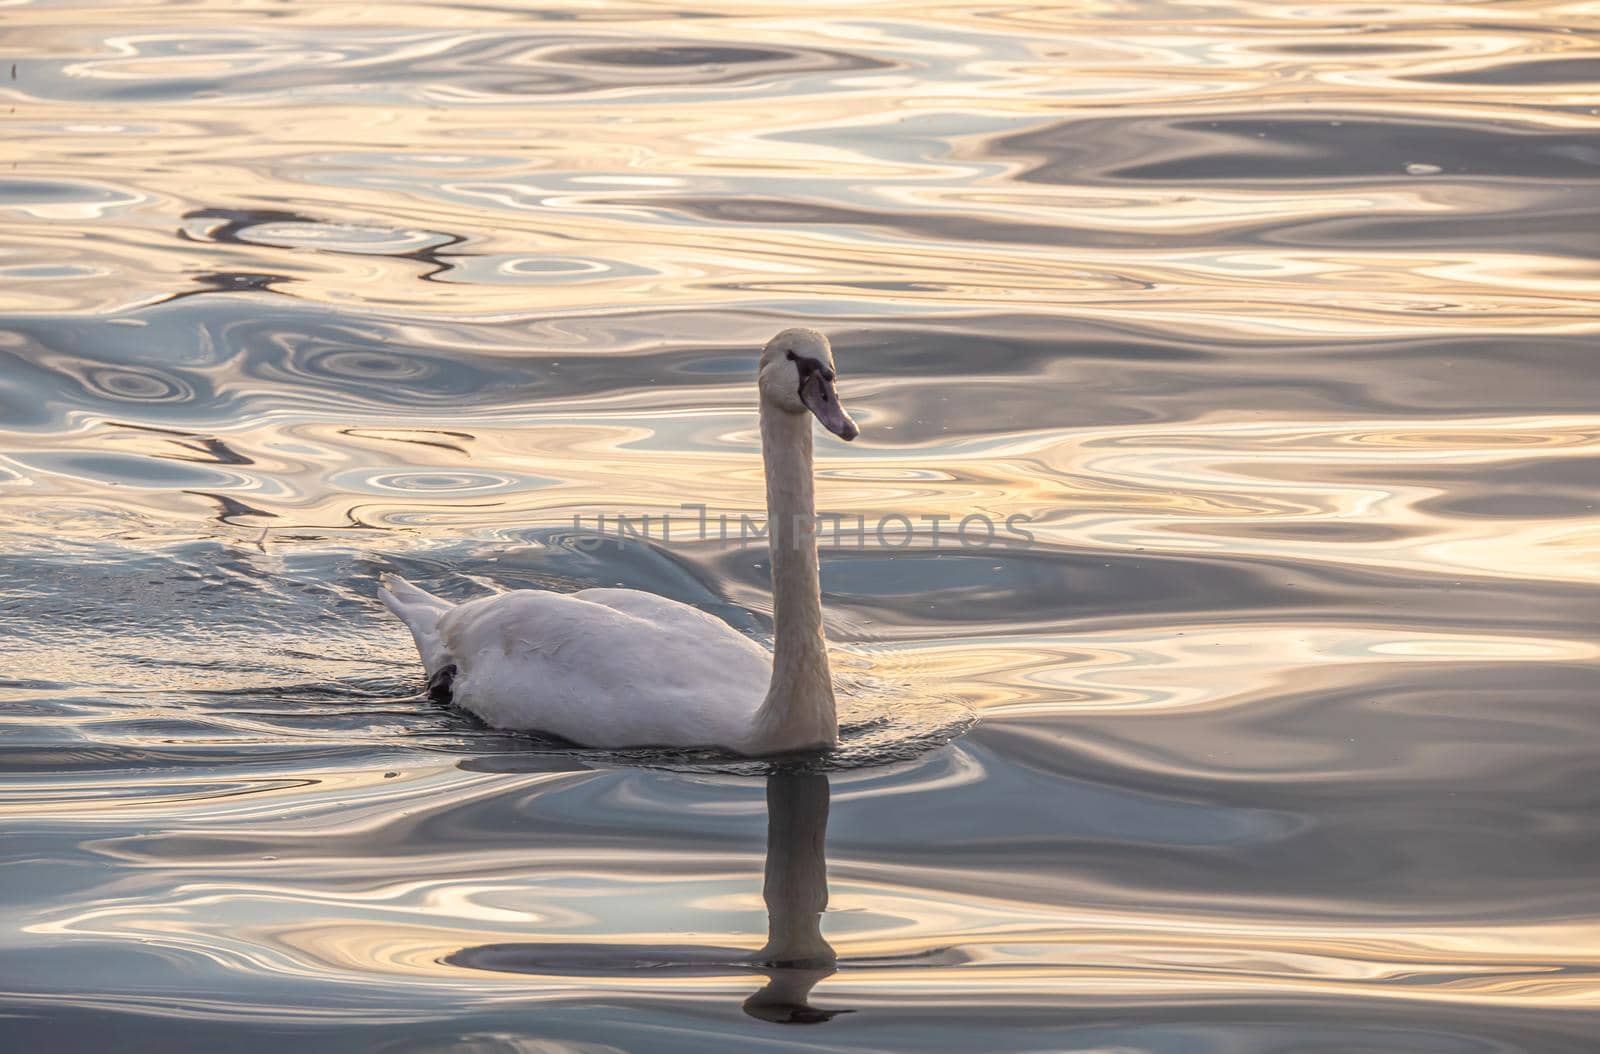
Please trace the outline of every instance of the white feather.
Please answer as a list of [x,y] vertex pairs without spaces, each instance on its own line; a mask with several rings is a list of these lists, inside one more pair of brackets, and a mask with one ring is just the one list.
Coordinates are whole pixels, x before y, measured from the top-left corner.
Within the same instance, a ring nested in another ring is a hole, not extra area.
[[651,594],[625,589],[591,589],[572,594],[522,590],[467,602],[450,610],[438,622],[445,652],[458,669],[451,688],[452,700],[497,728],[538,729],[595,748],[639,745],[740,747],[763,700],[771,670],[770,655],[760,644],[695,608]]

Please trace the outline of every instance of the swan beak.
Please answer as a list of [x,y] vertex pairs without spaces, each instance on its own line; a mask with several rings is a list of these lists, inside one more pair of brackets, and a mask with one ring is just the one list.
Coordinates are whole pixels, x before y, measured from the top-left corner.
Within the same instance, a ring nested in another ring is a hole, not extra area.
[[810,372],[801,385],[800,396],[803,403],[827,430],[846,441],[851,441],[859,435],[860,429],[839,402],[830,369],[827,376],[821,371]]

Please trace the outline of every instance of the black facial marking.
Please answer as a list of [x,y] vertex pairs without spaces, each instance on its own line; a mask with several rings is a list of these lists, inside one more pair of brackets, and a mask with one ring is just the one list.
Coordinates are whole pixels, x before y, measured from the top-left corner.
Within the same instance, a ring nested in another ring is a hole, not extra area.
[[429,678],[427,686],[427,693],[430,699],[436,702],[447,703],[451,701],[453,682],[457,673],[457,666],[452,664],[442,668]]
[[[799,376],[799,388],[802,392],[807,382],[813,374],[820,374],[822,379],[830,385],[834,379],[834,371],[826,366],[823,362],[814,358],[803,356],[799,356],[792,350],[787,353],[788,359],[796,364]],[[824,402],[831,398],[828,389],[824,386],[823,391]]]

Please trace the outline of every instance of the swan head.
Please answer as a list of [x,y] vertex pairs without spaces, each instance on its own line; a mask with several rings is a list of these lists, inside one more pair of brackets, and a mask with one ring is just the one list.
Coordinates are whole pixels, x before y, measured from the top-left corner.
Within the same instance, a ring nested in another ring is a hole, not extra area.
[[760,361],[759,386],[763,402],[776,409],[793,414],[812,413],[827,430],[847,441],[853,440],[859,433],[859,428],[840,403],[835,387],[836,375],[831,346],[826,336],[808,328],[790,328],[772,338],[764,348]]

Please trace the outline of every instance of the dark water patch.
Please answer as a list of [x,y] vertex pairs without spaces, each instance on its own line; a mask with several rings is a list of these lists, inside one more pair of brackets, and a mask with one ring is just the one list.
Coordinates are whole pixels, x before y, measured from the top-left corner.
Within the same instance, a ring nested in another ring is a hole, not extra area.
[[[1380,616],[1386,624],[1480,629],[1513,624],[1528,632],[1559,631],[1578,617],[1590,594],[1586,587],[1463,574],[1451,578],[1419,576],[1414,572],[1309,560],[1236,557],[1225,561],[1169,554],[1088,552],[1042,548],[958,557],[923,544],[890,555],[841,549],[823,552],[823,590],[829,600],[858,614],[870,614],[880,634],[929,621],[983,622],[1007,611],[1011,630],[1069,626],[1079,633],[1140,624],[1161,616],[1198,627],[1207,623],[1245,625],[1313,615],[1318,619],[1362,621]],[[723,574],[733,577],[746,553],[722,559]],[[752,565],[746,576],[759,582],[765,565]]]
[[593,47],[578,49],[571,53],[570,60],[579,65],[591,64],[642,67],[665,66],[728,65],[769,62],[790,58],[790,53],[763,49],[720,46],[688,46],[661,45],[649,47]]
[[[1434,515],[1454,517],[1557,520],[1594,517],[1600,504],[1600,457],[1566,455],[1416,467],[1404,473],[1409,483],[1439,489],[1440,495],[1418,501],[1418,509]],[[1335,469],[1339,478],[1373,483],[1385,474],[1378,467]]]
[[1417,76],[1411,79],[1431,83],[1509,86],[1600,84],[1600,58],[1578,55],[1569,57],[1531,59],[1477,66],[1470,69],[1454,70]]
[[241,481],[239,476],[195,467],[183,467],[168,460],[113,454],[50,455],[41,453],[21,460],[26,467],[38,473],[55,473],[105,482],[116,482],[124,485],[152,487],[212,487],[236,485]]
[[[1594,905],[1575,868],[1586,852],[1583,817],[1596,806],[1588,789],[1592,767],[1583,746],[1595,723],[1583,698],[1594,664],[1412,664],[1368,668],[1293,694],[1242,701],[1226,714],[1085,715],[979,730],[979,740],[1062,781],[1104,780],[1123,791],[1170,794],[1217,810],[1271,801],[1286,814],[1307,819],[1276,837],[1241,843],[1223,859],[1159,849],[1147,838],[1061,848],[1070,875],[1107,877],[1129,867],[1175,892],[1247,890],[1253,898],[1298,900],[1296,911],[1342,911],[1349,889],[1360,888],[1363,911],[1429,913],[1437,896],[1448,896],[1459,918],[1510,918],[1587,913]],[[1509,883],[1520,889],[1517,899],[1498,895]],[[1350,794],[1351,779],[1360,779],[1362,793]],[[1160,777],[1125,779],[1136,770]],[[1295,750],[1315,742],[1320,750]]]
[[[1490,245],[1521,253],[1543,252],[1578,259],[1594,257],[1595,242],[1583,234],[1595,225],[1600,199],[1579,200],[1566,188],[1544,208],[1525,201],[1497,211],[1453,209],[1443,218],[1432,210],[1409,213],[1362,208],[1343,216],[1332,210],[1315,217],[1275,218],[1264,222],[1245,215],[1218,218],[1208,226],[1163,230],[1024,220],[1009,222],[978,215],[953,215],[947,212],[857,208],[793,199],[708,199],[661,196],[610,199],[615,205],[664,210],[713,222],[749,225],[823,225],[890,232],[902,238],[933,238],[950,243],[1033,245],[1154,251],[1204,250],[1215,245],[1224,228],[1229,244],[1344,250],[1384,247],[1414,251],[1455,249],[1480,253]],[[914,284],[901,287],[908,291],[932,287]],[[888,289],[892,286],[879,283],[859,286]]]
[[1409,55],[1427,55],[1446,51],[1446,47],[1418,42],[1386,42],[1375,39],[1367,40],[1278,43],[1262,46],[1260,50],[1275,54],[1301,56],[1343,56],[1366,55],[1376,56]]
[[998,156],[1036,159],[1016,178],[1046,184],[1113,183],[1117,182],[1262,184],[1291,183],[1313,186],[1349,182],[1399,182],[1408,179],[1407,165],[1426,164],[1442,179],[1542,182],[1567,181],[1592,182],[1600,178],[1600,151],[1592,134],[1509,122],[1329,111],[1255,116],[1224,114],[1199,118],[1093,118],[1064,121],[996,139],[990,147]]
[[1527,202],[1516,208],[1487,212],[1452,211],[1447,217],[1394,213],[1317,219],[1274,226],[1257,231],[1240,231],[1241,237],[1264,244],[1310,248],[1389,248],[1396,251],[1478,253],[1494,250],[1588,262],[1600,254],[1593,240],[1583,235],[1600,221],[1600,194],[1581,188],[1565,188],[1556,203],[1542,208]]
[[100,209],[132,205],[140,200],[139,195],[113,186],[66,180],[48,180],[13,178],[0,178],[0,208],[10,207],[23,208],[34,205],[85,205]]

